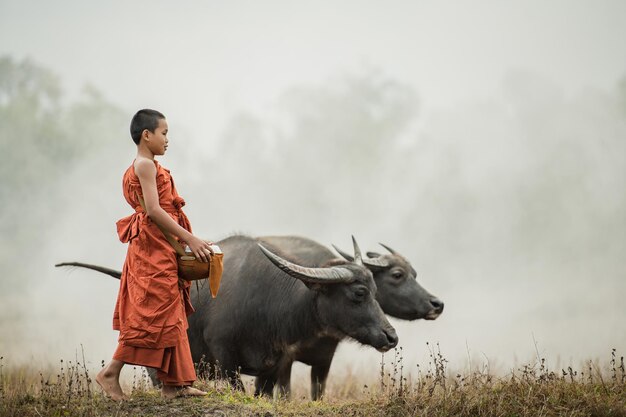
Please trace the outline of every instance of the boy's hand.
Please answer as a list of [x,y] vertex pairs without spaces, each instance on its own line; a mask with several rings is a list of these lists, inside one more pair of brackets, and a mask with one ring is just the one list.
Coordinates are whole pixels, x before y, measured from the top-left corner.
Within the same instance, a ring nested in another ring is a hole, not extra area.
[[214,253],[210,246],[213,242],[208,242],[196,237],[192,235],[192,237],[188,239],[187,244],[196,258],[203,262],[209,262],[209,256]]

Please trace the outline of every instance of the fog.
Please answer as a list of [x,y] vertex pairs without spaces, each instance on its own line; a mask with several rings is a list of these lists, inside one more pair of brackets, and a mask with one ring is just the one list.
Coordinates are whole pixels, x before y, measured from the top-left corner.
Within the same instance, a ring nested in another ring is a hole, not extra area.
[[[131,212],[121,194],[121,177],[136,153],[127,131],[133,112],[147,106],[164,111],[170,126],[170,148],[160,162],[171,170],[196,234],[216,241],[237,232],[252,235],[298,234],[348,249],[353,233],[364,250],[382,251],[379,241],[407,256],[418,272],[418,282],[445,302],[445,311],[437,321],[392,321],[398,332],[407,369],[428,360],[427,342],[438,343],[451,368],[462,370],[483,363],[502,373],[541,355],[553,366],[579,365],[587,359],[609,359],[611,348],[626,352],[626,53],[626,5],[622,2],[456,2],[256,2],[109,2],[105,3],[0,1],[0,69],[1,213],[0,356],[10,363],[54,363],[83,349],[92,367],[110,358],[118,342],[110,323],[119,281],[94,272],[53,268],[56,262],[76,260],[122,269],[126,247],[116,238],[115,221]],[[375,373],[381,356],[375,350],[346,341],[339,347],[330,378],[351,366]]]

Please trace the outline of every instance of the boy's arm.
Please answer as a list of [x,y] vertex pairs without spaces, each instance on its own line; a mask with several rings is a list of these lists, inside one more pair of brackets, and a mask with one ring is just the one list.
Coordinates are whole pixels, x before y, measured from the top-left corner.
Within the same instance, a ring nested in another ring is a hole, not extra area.
[[135,172],[140,182],[147,214],[151,219],[168,232],[187,243],[196,258],[200,259],[204,262],[208,261],[208,254],[213,252],[209,243],[195,236],[181,226],[171,218],[159,204],[159,200],[156,182],[156,175],[157,171],[153,161],[148,159],[141,158],[136,160],[134,166]]

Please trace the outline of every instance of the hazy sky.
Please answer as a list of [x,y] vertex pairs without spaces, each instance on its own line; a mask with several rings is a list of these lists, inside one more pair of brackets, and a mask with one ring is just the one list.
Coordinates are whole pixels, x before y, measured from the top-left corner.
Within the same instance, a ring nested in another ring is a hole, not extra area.
[[[224,1],[60,1],[0,0],[0,55],[31,59],[56,73],[72,99],[88,83],[130,115],[140,107],[158,108],[167,115],[173,138],[184,133],[197,144],[217,140],[241,109],[270,117],[280,96],[293,86],[334,85],[326,82],[348,73],[376,70],[415,89],[419,103],[416,119],[427,126],[425,150],[420,181],[438,186],[441,161],[458,151],[459,166],[469,168],[464,179],[483,195],[509,179],[530,174],[510,146],[524,144],[526,138],[541,140],[562,134],[602,155],[609,154],[596,139],[597,127],[604,127],[603,135],[614,140],[624,129],[624,121],[613,113],[604,120],[587,107],[583,91],[613,92],[620,79],[626,75],[626,1],[498,1]],[[538,264],[495,280],[499,265],[446,265],[430,259],[431,275],[424,284],[447,302],[444,314],[437,322],[397,323],[401,339],[420,349],[418,357],[428,357],[422,342],[438,340],[462,362],[470,349],[473,358],[512,363],[512,356],[523,361],[534,354],[532,331],[551,355],[563,355],[564,362],[602,355],[614,340],[624,348],[623,325],[626,313],[615,289],[623,288],[623,261],[614,252],[605,258],[582,260],[578,279],[608,259],[613,263],[597,270],[607,273],[609,285],[595,290],[593,284],[603,278],[601,274],[573,282],[564,281],[576,265],[553,263],[545,270]],[[49,352],[73,352],[79,339],[99,361],[113,351],[116,335],[109,328],[116,286],[100,276],[84,283],[78,270],[62,285],[59,270],[50,272],[53,263],[80,255],[79,259],[120,268],[125,249],[116,238],[112,222],[129,211],[119,196],[119,180],[132,155],[99,179],[103,189],[119,198],[103,210],[104,199],[87,187],[91,160],[76,169],[66,187],[83,194],[74,213],[61,216],[50,230],[71,234],[76,240],[51,243],[40,267],[48,282],[32,286],[37,293],[31,314],[47,317],[53,310],[72,322],[64,322],[62,332],[50,325],[41,330],[34,318],[24,326],[24,333],[49,335]],[[566,99],[565,112],[547,116],[552,123],[534,139],[534,126],[515,125],[496,101],[482,107],[483,103],[502,95],[503,81],[512,75],[518,107],[548,113],[553,101],[544,102],[543,87],[558,89]],[[608,184],[600,196],[623,196],[623,168],[614,154],[611,165],[600,159],[591,165]],[[498,213],[509,213],[509,200],[485,213],[475,229],[489,239],[498,225],[491,221]],[[415,239],[397,233],[387,244],[402,248],[430,249],[425,237]],[[252,226],[230,209],[231,217],[221,219],[219,235]],[[524,274],[559,278],[539,291],[525,288]],[[47,291],[74,291],[72,302],[57,300],[50,305]],[[423,209],[445,223],[447,214],[435,202]],[[518,84],[520,72],[534,75],[545,83]],[[502,241],[476,243],[477,250],[487,254]],[[363,363],[376,363],[379,354],[363,347]],[[259,227],[267,234],[279,229],[280,218]],[[371,249],[380,238],[371,229],[363,245]],[[341,347],[339,357],[355,362],[354,349]],[[349,241],[342,229],[341,236],[324,236],[324,243]],[[100,208],[101,224],[90,223],[90,211]],[[416,251],[423,259],[410,259],[426,265],[432,254]],[[193,220],[193,224],[208,229],[212,219]],[[593,308],[606,321],[606,329],[596,323]],[[584,338],[586,349],[581,358],[577,343]],[[391,218],[380,222],[398,231]],[[105,249],[94,250],[89,236]],[[615,252],[624,246],[624,238],[618,239]],[[612,101],[592,94],[600,104]],[[315,225],[304,225],[303,230],[317,231]],[[488,286],[472,286],[471,278]],[[535,88],[524,97],[523,87]],[[584,329],[583,337],[570,329]],[[92,300],[89,293],[97,292],[100,297]],[[198,194],[186,198],[199,202]]]
[[146,105],[162,109],[171,119],[192,127],[202,120],[210,136],[218,133],[229,111],[243,107],[262,110],[290,85],[321,80],[368,65],[413,85],[420,95],[423,112],[434,106],[448,106],[471,98],[491,96],[509,69],[524,69],[550,78],[570,93],[589,86],[612,87],[625,72],[626,3],[622,1],[475,1],[469,2],[413,1],[182,1],[111,1],[107,2],[0,0],[0,52],[19,57],[29,57],[59,73],[67,89],[76,91],[87,82],[105,93],[106,97],[129,111]]

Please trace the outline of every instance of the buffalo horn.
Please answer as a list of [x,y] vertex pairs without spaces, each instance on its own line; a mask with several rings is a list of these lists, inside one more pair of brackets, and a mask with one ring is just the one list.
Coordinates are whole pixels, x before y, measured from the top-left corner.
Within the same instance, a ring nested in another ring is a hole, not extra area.
[[355,255],[354,256],[354,262],[358,265],[363,266],[363,262],[361,252],[359,247],[354,236],[352,236],[353,246]]
[[344,283],[351,282],[354,278],[353,273],[348,269],[340,266],[321,268],[304,267],[288,261],[280,257],[269,250],[262,245],[257,243],[257,244],[266,257],[279,268],[288,274],[307,283],[316,284],[325,284]]
[[386,245],[382,243],[379,243],[382,247],[389,251],[390,253],[395,255],[396,253],[397,255],[397,252],[393,250],[393,249]]
[[354,257],[346,252],[345,252],[333,244],[332,243],[333,248],[345,259],[351,262],[354,260]]
[[[380,258],[371,258],[365,257],[363,260],[364,265],[369,267],[376,268],[385,268],[389,267],[388,261]],[[333,248],[345,259],[349,261],[353,261],[354,257],[343,251],[333,244]]]

